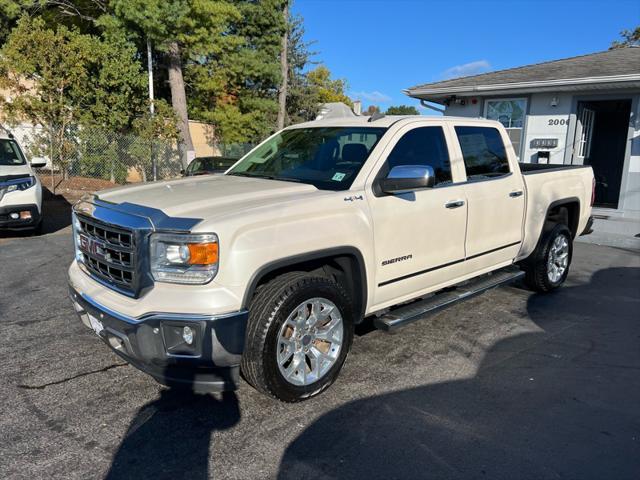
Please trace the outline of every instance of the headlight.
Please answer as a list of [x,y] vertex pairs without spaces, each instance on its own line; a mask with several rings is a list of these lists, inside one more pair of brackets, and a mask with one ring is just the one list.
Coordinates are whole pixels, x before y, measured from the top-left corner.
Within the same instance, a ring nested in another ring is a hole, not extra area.
[[35,177],[31,176],[23,179],[12,181],[7,185],[6,190],[7,193],[19,190],[22,191],[27,189],[33,187],[36,183]]
[[151,235],[150,248],[150,263],[152,276],[156,281],[185,284],[205,284],[212,280],[218,271],[219,251],[218,237],[214,234],[172,234],[156,233]]

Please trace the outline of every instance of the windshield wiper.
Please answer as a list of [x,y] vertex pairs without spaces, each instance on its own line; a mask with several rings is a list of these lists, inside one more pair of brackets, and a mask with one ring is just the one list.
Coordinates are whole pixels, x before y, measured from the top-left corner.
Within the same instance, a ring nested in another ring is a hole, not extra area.
[[288,182],[301,183],[307,183],[302,180],[296,178],[284,177],[273,176],[269,178],[276,180]]
[[252,178],[260,178],[281,181],[293,182],[298,183],[307,183],[302,180],[294,178],[286,177],[282,177],[274,175],[264,174],[256,174],[244,172],[233,172],[228,174],[229,175],[245,177]]

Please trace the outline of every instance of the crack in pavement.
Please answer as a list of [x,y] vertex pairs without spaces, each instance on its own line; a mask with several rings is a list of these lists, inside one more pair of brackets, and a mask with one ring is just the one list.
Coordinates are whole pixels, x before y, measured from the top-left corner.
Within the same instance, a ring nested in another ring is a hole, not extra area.
[[17,387],[28,390],[42,390],[47,387],[61,384],[82,377],[94,374],[99,373],[105,372],[112,369],[128,365],[128,363],[119,363],[117,364],[109,365],[100,369],[92,371],[80,373],[71,377],[66,378],[56,381],[48,383],[41,385],[30,385],[18,384]]

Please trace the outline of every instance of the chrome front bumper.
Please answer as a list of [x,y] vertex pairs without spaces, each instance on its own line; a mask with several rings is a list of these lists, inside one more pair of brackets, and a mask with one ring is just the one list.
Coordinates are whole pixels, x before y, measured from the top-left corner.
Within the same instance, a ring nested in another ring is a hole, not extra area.
[[[70,296],[79,317],[86,326],[93,329],[112,350],[136,368],[150,375],[161,384],[189,388],[193,390],[206,392],[230,390],[237,388],[239,376],[239,366],[244,345],[248,313],[243,311],[213,316],[169,313],[153,313],[134,318],[112,311],[70,287]],[[187,345],[180,334],[187,325],[194,333],[192,345]]]

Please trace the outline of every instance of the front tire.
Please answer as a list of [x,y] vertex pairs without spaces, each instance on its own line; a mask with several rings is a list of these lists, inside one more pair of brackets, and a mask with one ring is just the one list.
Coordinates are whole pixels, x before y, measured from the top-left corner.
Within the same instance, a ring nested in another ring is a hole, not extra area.
[[572,257],[573,245],[571,232],[565,224],[557,224],[550,230],[544,233],[537,248],[523,266],[525,271],[525,283],[532,289],[538,292],[545,293],[556,289],[562,285],[567,277]]
[[261,392],[286,402],[297,402],[313,397],[328,388],[336,379],[345,361],[353,339],[353,313],[352,302],[344,289],[330,278],[299,272],[290,272],[275,278],[259,289],[250,305],[246,344],[241,365],[242,375],[252,386]]

